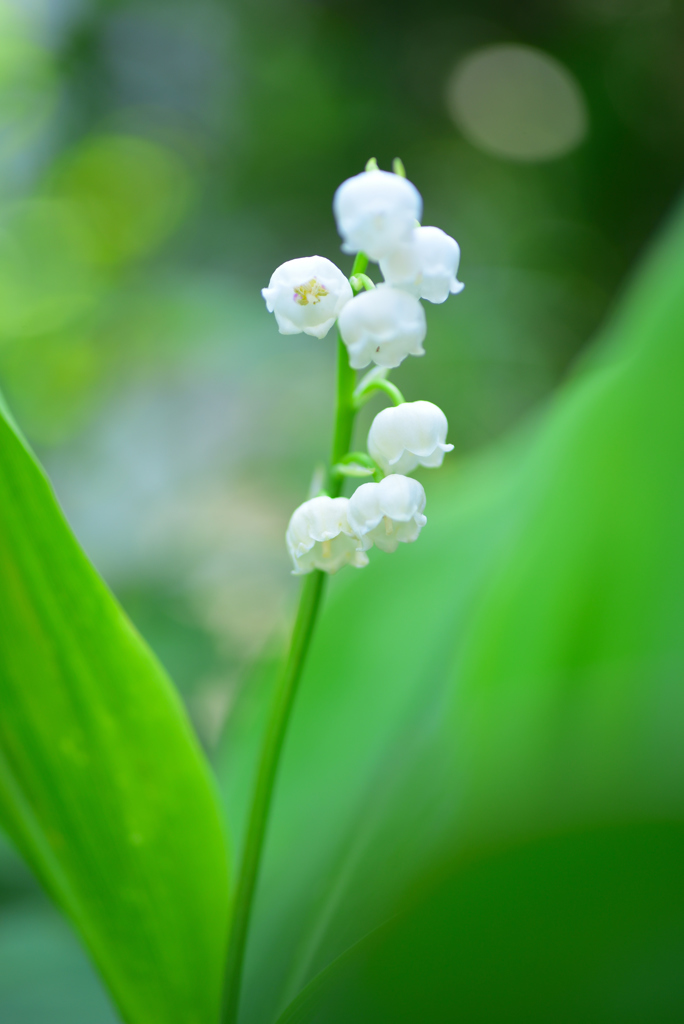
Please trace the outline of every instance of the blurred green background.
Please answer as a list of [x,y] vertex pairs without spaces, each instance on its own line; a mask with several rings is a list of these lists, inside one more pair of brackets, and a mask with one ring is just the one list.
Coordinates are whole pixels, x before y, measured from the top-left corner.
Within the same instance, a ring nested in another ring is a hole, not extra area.
[[[561,384],[616,297],[625,275],[675,200],[684,171],[684,10],[672,0],[561,0],[557,3],[459,0],[428,5],[299,0],[96,3],[85,0],[0,0],[0,388],[46,467],[77,536],[179,686],[204,745],[210,750],[253,665],[285,635],[295,590],[282,540],[289,513],[305,495],[312,466],[326,453],[332,410],[334,343],[279,336],[258,292],[279,262],[318,252],[351,269],[340,249],[330,208],[334,189],[375,155],[383,168],[398,154],[425,200],[425,219],[458,238],[464,295],[428,309],[427,358],[405,361],[395,377],[409,399],[427,398],[445,408],[456,452],[445,475],[458,473],[461,459],[525,419]],[[0,850],[0,1019],[7,1024],[104,1024],[114,1018],[83,953],[9,849]]]

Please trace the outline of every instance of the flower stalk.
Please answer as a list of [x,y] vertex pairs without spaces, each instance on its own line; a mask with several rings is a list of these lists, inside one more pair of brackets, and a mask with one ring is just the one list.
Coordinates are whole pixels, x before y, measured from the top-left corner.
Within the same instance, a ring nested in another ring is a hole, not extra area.
[[[226,966],[221,1024],[237,1024],[249,927],[283,743],[321,605],[325,577],[348,565],[361,570],[369,564],[368,552],[373,546],[388,554],[417,539],[426,522],[423,484],[405,475],[418,467],[438,467],[452,446],[446,443],[447,418],[430,402],[406,402],[398,388],[387,380],[387,373],[409,356],[422,356],[427,326],[421,299],[441,303],[464,287],[456,278],[460,253],[457,242],[438,228],[419,226],[423,200],[398,159],[392,173],[381,171],[372,159],[364,172],[344,181],[334,195],[333,208],[344,252],[356,254],[350,278],[323,256],[292,259],[276,269],[262,295],[283,336],[304,333],[321,340],[338,323],[336,400],[330,461],[315,473],[309,498],[292,513],[285,538],[296,574],[305,576],[288,654],[276,684],[263,742],[233,905]],[[378,391],[393,402],[375,417],[367,439],[368,453],[350,450],[357,411]],[[385,281],[377,286],[365,273],[370,259],[379,264]],[[349,498],[341,496],[346,478],[366,478]],[[356,372],[373,363],[373,367],[357,385]]]
[[[317,568],[305,576],[302,584],[297,612],[288,654],[277,684],[263,742],[233,906],[224,979],[224,998],[221,1024],[237,1024],[246,946],[254,895],[258,878],[273,792],[285,735],[322,600],[326,574]],[[344,476],[334,471],[349,453],[357,406],[354,399],[356,374],[349,364],[347,348],[339,337],[337,351],[336,405],[327,489],[330,498],[338,497],[344,485]],[[355,259],[352,276],[362,275],[369,262],[362,252]]]
[[383,378],[375,378],[364,386],[356,389],[353,398],[356,409],[360,409],[374,394],[379,391],[387,394],[396,407],[406,402],[399,388],[391,382]]
[[317,570],[307,575],[302,584],[298,609],[288,655],[276,688],[264,739],[233,907],[224,982],[224,999],[222,1011],[222,1024],[237,1024],[245,951],[254,895],[258,877],[273,791],[281,752],[296,692],[315,625],[324,587],[325,573]]

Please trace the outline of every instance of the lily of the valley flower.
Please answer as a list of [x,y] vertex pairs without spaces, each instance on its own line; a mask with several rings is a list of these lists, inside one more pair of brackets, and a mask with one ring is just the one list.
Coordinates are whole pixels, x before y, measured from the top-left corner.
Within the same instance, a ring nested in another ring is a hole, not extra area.
[[458,294],[465,286],[456,279],[460,257],[460,248],[455,240],[436,226],[416,227],[408,240],[395,248],[380,260],[380,267],[386,282],[433,303],[443,303],[450,294]]
[[319,496],[305,502],[296,509],[291,518],[286,535],[286,543],[294,564],[294,574],[300,575],[319,569],[331,574],[348,564],[358,568],[368,565],[368,557],[363,550],[365,546],[348,522],[348,499],[343,497],[333,498],[326,496]]
[[411,232],[422,213],[422,199],[416,187],[406,179],[396,174],[379,170],[372,170],[363,172],[343,182],[336,191],[333,203],[333,209],[339,233],[343,240],[342,250],[347,253],[363,252],[372,260],[382,259],[401,243],[409,239]]
[[387,474],[408,474],[418,466],[436,467],[441,466],[445,452],[453,450],[453,445],[445,443],[448,426],[446,417],[440,408],[427,401],[418,401],[384,409],[374,417],[368,436],[368,452]]
[[320,255],[289,260],[276,269],[271,278],[268,288],[261,289],[269,312],[274,312],[280,333],[287,335],[302,333],[323,339],[333,325],[343,307],[352,297],[353,293],[348,280],[335,264]]
[[400,543],[414,542],[428,519],[422,514],[426,502],[424,489],[417,480],[401,475],[394,474],[386,477],[379,483],[367,483],[360,486],[349,499],[348,520],[351,527],[368,548],[374,544],[384,552],[394,552]]
[[350,366],[355,369],[362,369],[372,362],[384,367],[397,367],[407,355],[424,355],[422,343],[426,335],[426,321],[424,311],[419,301],[408,293],[382,284],[373,290],[360,293],[344,306],[339,318],[339,327],[342,338],[348,350]]

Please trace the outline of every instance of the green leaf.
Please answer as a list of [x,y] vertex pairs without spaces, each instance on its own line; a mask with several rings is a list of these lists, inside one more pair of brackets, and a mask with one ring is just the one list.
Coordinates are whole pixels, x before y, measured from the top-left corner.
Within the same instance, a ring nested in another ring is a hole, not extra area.
[[683,825],[652,824],[589,830],[576,835],[548,837],[462,866],[452,877],[433,885],[412,907],[357,943],[312,982],[282,1016],[277,1024],[441,1024],[451,1020],[486,1023],[499,1020],[545,1024],[552,1020],[561,1024],[672,1024],[681,1019],[684,1006],[684,973],[681,968],[684,888],[681,884],[684,831]]
[[178,699],[164,673],[83,554],[64,519],[45,476],[11,422],[0,407],[0,716],[0,821],[44,885],[77,926],[122,1015],[129,1024],[212,1024],[217,1020],[228,905],[227,855],[219,810],[207,768]]
[[[684,931],[684,910],[678,900],[670,916],[661,913],[674,876],[659,822],[684,820],[684,633],[681,622],[684,569],[684,344],[684,218],[682,214],[635,280],[594,351],[549,405],[513,437],[448,475],[426,477],[428,524],[418,543],[387,558],[377,552],[369,570],[336,578],[302,686],[285,752],[248,953],[244,1024],[272,1021],[292,1002],[292,1021],[364,1020],[393,977],[406,1002],[391,1000],[375,1020],[452,1019],[459,1005],[457,975],[428,971],[421,949],[432,926],[419,910],[444,883],[463,895],[471,868],[499,856],[508,887],[526,884],[530,914],[519,913],[505,943],[497,938],[497,913],[507,914],[504,885],[482,885],[467,920],[490,922],[478,930],[475,962],[485,985],[488,959],[497,957],[523,976],[533,1013],[542,961],[528,956],[540,908],[554,887],[534,887],[535,841],[563,835],[553,874],[557,888],[580,857],[571,892],[594,894],[605,865],[626,858],[621,901],[634,903],[629,884],[653,893],[623,930],[619,892],[582,901],[582,928],[601,927],[606,965],[614,953],[617,974],[630,975],[624,935],[641,930],[647,941],[633,948],[633,971],[642,971],[647,1003],[659,985],[647,962],[672,956],[671,930]],[[347,964],[358,941],[357,968],[368,956],[379,970],[349,984],[340,1017],[333,1014],[329,997]],[[545,922],[547,947],[564,956],[562,937],[572,914],[572,901],[563,900]],[[456,958],[467,940],[453,912],[434,932]],[[568,977],[559,970],[546,1019],[559,1019]],[[429,1017],[418,1000],[433,978],[444,1000]],[[242,740],[237,716],[224,764],[235,773]],[[594,829],[609,839],[577,848],[571,835]],[[510,1019],[503,994],[495,1016],[465,1014],[464,1020]],[[649,833],[645,841],[624,839],[620,830],[634,826]],[[382,935],[405,954],[384,960]],[[575,946],[571,966],[579,979],[586,963]],[[362,940],[382,927],[377,955]],[[240,801],[229,788],[228,810],[233,816]]]

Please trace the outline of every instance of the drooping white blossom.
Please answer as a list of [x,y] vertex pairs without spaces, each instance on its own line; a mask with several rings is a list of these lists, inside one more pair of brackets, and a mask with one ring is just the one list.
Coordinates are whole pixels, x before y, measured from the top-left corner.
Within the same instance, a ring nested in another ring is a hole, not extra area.
[[456,277],[460,258],[460,248],[455,240],[436,226],[416,227],[408,239],[388,253],[380,262],[380,268],[387,283],[434,303],[442,303],[452,294],[458,294],[465,287]]
[[339,233],[343,240],[342,250],[347,253],[363,252],[372,260],[376,261],[386,256],[401,243],[408,240],[412,230],[422,215],[422,198],[414,185],[405,178],[393,173],[377,170],[363,172],[343,182],[336,191],[333,203],[333,209]]
[[353,293],[348,280],[335,264],[322,256],[311,256],[290,260],[278,267],[273,274],[268,287],[261,290],[269,312],[274,312],[281,334],[289,335],[303,333],[323,339],[333,325],[343,307],[352,297]]
[[319,569],[331,574],[348,564],[358,568],[368,565],[368,557],[364,551],[365,545],[349,524],[348,517],[349,500],[343,497],[333,498],[326,496],[318,496],[303,503],[293,512],[286,534],[286,543],[294,565],[294,574],[300,575]]
[[385,284],[381,284],[373,290],[362,292],[345,305],[339,317],[339,327],[342,338],[348,350],[350,366],[355,369],[362,369],[371,362],[384,367],[397,367],[407,355],[424,355],[422,344],[427,330],[424,309],[414,296]]
[[420,465],[428,467],[441,466],[445,453],[453,449],[453,445],[445,443],[448,427],[446,416],[439,407],[428,401],[418,401],[384,409],[375,416],[368,435],[368,452],[387,474],[407,474]]
[[426,502],[424,489],[417,480],[402,475],[394,474],[386,477],[380,482],[362,484],[349,499],[348,518],[351,527],[368,548],[373,544],[385,552],[394,552],[400,543],[414,542],[428,519],[422,514]]

